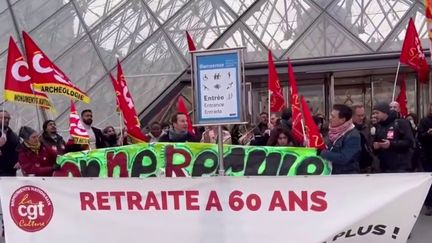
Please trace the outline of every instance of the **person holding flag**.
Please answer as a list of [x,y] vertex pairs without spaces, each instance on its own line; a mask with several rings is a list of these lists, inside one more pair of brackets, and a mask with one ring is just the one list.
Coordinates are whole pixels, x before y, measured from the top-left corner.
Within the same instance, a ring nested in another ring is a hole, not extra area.
[[329,133],[326,138],[327,149],[319,150],[319,154],[321,157],[330,161],[333,167],[332,174],[354,174],[360,172],[359,163],[359,158],[361,151],[361,138],[358,130],[354,126],[352,120],[352,109],[346,105],[340,104],[335,104],[330,115],[330,127]]

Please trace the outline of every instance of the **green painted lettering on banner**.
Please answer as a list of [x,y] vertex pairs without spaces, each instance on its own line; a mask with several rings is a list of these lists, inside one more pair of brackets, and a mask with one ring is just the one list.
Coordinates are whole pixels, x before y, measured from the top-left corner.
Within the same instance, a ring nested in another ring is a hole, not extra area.
[[[153,144],[138,144],[126,146],[71,153],[58,157],[57,162],[62,168],[54,174],[58,176],[91,177],[146,177],[165,176],[169,177],[176,176],[209,176],[216,175],[219,169],[218,156],[218,148],[216,144],[189,143],[155,143]],[[331,171],[328,162],[317,156],[316,149],[291,147],[265,147],[224,145],[224,166],[227,176],[278,175],[283,176],[306,175],[329,175]]]

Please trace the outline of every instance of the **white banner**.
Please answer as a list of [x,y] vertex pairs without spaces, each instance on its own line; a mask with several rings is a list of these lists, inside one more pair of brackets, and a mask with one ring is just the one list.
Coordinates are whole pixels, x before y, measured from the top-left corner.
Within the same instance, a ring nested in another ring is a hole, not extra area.
[[358,242],[405,243],[418,216],[432,179],[431,174],[390,174],[367,176],[363,175],[310,177],[250,177],[164,178],[138,179],[134,178],[117,179],[87,178],[44,178],[28,177],[0,179],[0,199],[2,203],[7,243],[44,243],[51,242],[74,243],[117,243],[121,242],[134,243],[150,242],[155,243],[237,243],[241,242],[254,243],[271,243],[303,242],[307,243],[340,242],[354,243]]

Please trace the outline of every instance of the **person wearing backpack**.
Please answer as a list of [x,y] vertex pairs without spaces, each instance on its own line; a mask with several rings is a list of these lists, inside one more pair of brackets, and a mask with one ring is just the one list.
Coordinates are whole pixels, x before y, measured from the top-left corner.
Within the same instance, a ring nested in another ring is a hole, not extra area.
[[385,173],[394,173],[409,172],[411,169],[411,162],[415,140],[410,126],[407,120],[403,119],[398,119],[397,112],[391,111],[388,103],[378,102],[373,109],[373,116],[378,120],[378,125],[373,144],[373,148],[379,159],[381,171]]

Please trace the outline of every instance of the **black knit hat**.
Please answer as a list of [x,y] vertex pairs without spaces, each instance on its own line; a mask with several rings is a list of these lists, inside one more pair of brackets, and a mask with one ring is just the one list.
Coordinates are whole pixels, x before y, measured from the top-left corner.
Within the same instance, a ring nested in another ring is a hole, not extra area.
[[43,129],[44,133],[47,128],[48,124],[48,123],[52,122],[56,122],[53,120],[46,120],[43,124]]
[[36,132],[35,130],[27,126],[22,126],[19,131],[19,137],[23,138],[21,139],[27,140],[32,134]]
[[390,114],[390,107],[388,103],[384,102],[378,102],[378,103],[374,105],[373,110],[375,110],[388,114]]

